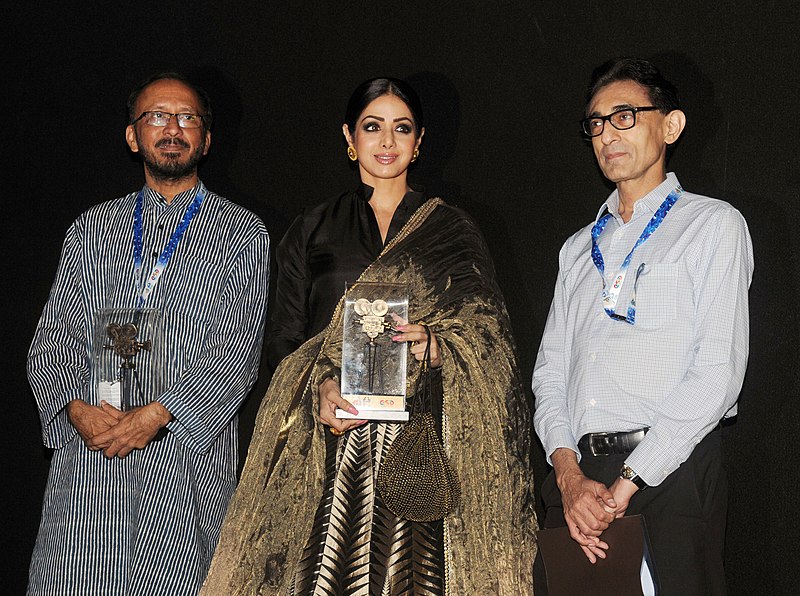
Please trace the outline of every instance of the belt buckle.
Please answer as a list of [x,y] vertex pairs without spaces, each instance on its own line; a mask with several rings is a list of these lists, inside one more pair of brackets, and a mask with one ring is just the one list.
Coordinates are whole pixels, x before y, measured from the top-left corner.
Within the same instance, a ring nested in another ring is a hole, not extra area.
[[608,441],[605,442],[606,452],[600,452],[595,449],[595,439],[607,439],[610,433],[600,432],[602,433],[589,433],[589,449],[592,455],[596,457],[599,456],[606,456],[610,455],[610,451]]

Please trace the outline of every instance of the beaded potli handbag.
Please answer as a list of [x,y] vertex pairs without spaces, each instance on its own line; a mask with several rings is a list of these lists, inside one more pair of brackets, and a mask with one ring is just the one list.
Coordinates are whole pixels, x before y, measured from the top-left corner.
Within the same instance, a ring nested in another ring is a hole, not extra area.
[[392,443],[380,467],[376,483],[380,495],[389,510],[401,518],[419,522],[427,522],[442,519],[456,508],[460,502],[461,488],[458,476],[451,466],[436,428],[436,422],[432,413],[433,400],[439,399],[439,394],[433,389],[430,354],[431,332],[425,325],[428,340],[412,403],[410,419]]

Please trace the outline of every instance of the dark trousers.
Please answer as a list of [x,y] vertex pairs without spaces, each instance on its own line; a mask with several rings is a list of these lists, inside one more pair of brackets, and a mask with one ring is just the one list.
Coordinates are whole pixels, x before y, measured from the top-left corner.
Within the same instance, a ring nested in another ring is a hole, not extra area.
[[[721,434],[719,428],[708,434],[695,448],[689,458],[660,484],[635,493],[625,515],[643,514],[647,526],[661,594],[666,596],[717,595],[726,593],[723,557],[728,495],[727,478],[723,467],[721,441]],[[580,467],[587,477],[610,486],[616,479],[627,455],[595,456],[583,452]],[[546,513],[544,528],[566,526],[561,497],[552,471],[543,482],[542,493]],[[537,555],[534,571],[537,596],[547,593],[543,565]]]

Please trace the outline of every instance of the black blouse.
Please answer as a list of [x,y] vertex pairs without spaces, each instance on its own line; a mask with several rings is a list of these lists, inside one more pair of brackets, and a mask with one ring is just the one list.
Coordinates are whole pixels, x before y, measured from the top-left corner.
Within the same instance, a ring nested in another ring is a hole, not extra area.
[[[377,220],[369,202],[373,192],[373,187],[362,184],[357,191],[342,194],[334,199],[307,210],[295,220],[280,243],[276,251],[277,277],[275,298],[270,307],[271,315],[266,341],[269,366],[274,370],[283,358],[292,352],[306,340],[323,330],[329,322],[337,303],[348,285],[356,281],[363,272],[379,255],[385,245],[381,238]],[[408,191],[394,213],[386,237],[387,243],[398,233],[411,216],[427,199],[423,191]]]

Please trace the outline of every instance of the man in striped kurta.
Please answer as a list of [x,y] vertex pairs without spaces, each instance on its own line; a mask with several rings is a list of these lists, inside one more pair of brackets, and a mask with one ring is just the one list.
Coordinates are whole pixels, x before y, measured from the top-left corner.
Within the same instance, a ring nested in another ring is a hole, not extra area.
[[[97,205],[80,216],[68,230],[57,275],[29,352],[28,372],[41,417],[44,445],[54,449],[39,532],[30,565],[29,594],[70,595],[196,594],[206,574],[236,479],[237,455],[236,411],[257,376],[268,286],[268,236],[262,222],[251,213],[206,189],[197,174],[197,165],[210,146],[211,105],[205,93],[174,73],[153,76],[131,93],[126,139],[132,151],[142,156],[146,184],[141,191]],[[143,404],[122,410],[96,396],[93,369],[102,340],[97,338],[98,314],[105,309],[153,309],[160,323],[159,343],[150,347],[155,363],[142,372]]]

